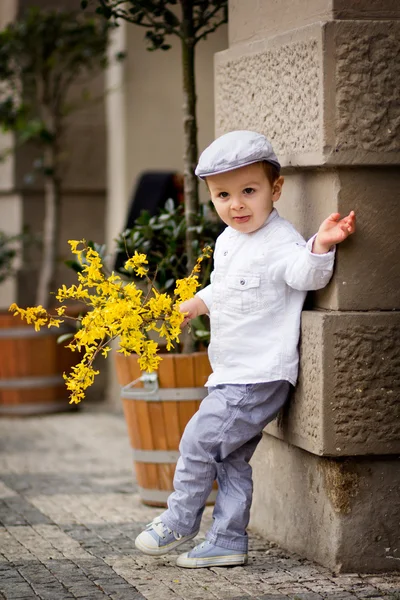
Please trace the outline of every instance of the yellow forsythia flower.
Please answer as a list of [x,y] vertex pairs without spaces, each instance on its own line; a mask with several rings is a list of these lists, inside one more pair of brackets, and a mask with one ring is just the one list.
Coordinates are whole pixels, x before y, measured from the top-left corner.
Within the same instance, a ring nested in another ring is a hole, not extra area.
[[[158,344],[147,337],[149,331],[156,331],[166,342],[168,351],[179,341],[184,316],[179,310],[179,304],[185,300],[192,298],[199,286],[198,277],[202,260],[211,256],[212,248],[206,247],[197,261],[192,273],[186,278],[177,280],[174,297],[158,292],[152,285],[151,292],[147,295],[132,282],[125,283],[119,275],[112,273],[107,277],[99,253],[87,245],[85,241],[70,240],[71,252],[76,255],[82,269],[78,276],[78,285],[60,287],[56,296],[59,302],[69,299],[79,300],[87,306],[89,312],[73,320],[78,320],[80,325],[67,347],[72,351],[83,352],[83,357],[69,374],[64,374],[67,389],[71,392],[70,403],[78,403],[85,397],[85,390],[93,383],[94,377],[99,373],[93,367],[93,361],[99,353],[106,357],[111,349],[109,342],[119,336],[119,351],[125,355],[137,353],[140,369],[151,372],[157,369],[161,358],[158,354]],[[43,326],[57,327],[71,317],[67,316],[65,304],[55,309],[56,315],[50,314],[41,306],[23,309],[12,303],[9,309],[15,316],[19,316],[38,330]],[[148,278],[147,259],[146,254],[136,253],[125,262],[125,269],[134,271],[137,276]]]

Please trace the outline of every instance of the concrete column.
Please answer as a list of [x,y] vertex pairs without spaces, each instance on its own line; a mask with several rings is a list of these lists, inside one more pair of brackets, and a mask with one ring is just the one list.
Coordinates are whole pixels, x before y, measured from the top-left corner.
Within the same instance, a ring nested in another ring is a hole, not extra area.
[[[10,153],[4,161],[0,161],[0,229],[10,235],[21,233],[22,227],[22,200],[20,195],[15,192],[15,161],[13,153]],[[0,310],[6,310],[12,302],[15,302],[17,298],[17,285],[15,277],[11,277],[0,285]],[[4,0],[0,6],[0,29],[2,29],[15,19],[17,10],[17,3],[13,0]],[[7,154],[9,150],[13,147],[13,135],[0,132],[0,155]]]
[[[126,108],[127,104],[126,91],[126,62],[115,62],[112,58],[118,52],[126,52],[126,23],[121,22],[120,26],[113,32],[109,49],[110,59],[110,65],[106,73],[106,89],[108,90],[106,98],[107,148],[107,189],[106,228],[106,244],[111,254],[114,250],[115,244],[114,240],[124,228],[127,214],[127,205],[130,193],[127,183],[127,140],[126,125],[127,119]],[[107,383],[106,399],[110,406],[122,412],[122,404],[120,400],[120,387],[118,383],[115,369],[112,358],[107,363],[108,385]],[[118,347],[118,343],[113,342],[114,353]]]
[[306,238],[316,231],[320,222],[333,211],[345,213],[354,208],[358,218],[358,233],[338,247],[334,278],[326,289],[310,295],[302,321],[301,368],[299,383],[283,420],[268,427],[253,461],[255,489],[251,526],[283,545],[337,570],[388,570],[400,568],[400,496],[399,491],[400,417],[400,263],[398,258],[400,159],[400,106],[397,99],[400,80],[400,5],[394,0],[313,0],[305,3],[299,0],[230,1],[229,50],[218,54],[215,61],[216,95],[216,135],[235,129],[251,129],[265,133],[272,142],[284,168],[284,193],[277,207],[281,215],[289,219]]

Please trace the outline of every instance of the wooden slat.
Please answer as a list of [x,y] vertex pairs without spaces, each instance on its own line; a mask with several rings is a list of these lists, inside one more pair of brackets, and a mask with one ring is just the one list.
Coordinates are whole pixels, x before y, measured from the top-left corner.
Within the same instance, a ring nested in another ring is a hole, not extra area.
[[141,487],[149,489],[159,489],[159,481],[157,469],[157,464],[141,463],[135,462],[135,468],[138,485]]
[[4,408],[9,405],[13,406],[17,404],[27,405],[28,404],[52,402],[60,401],[61,404],[68,405],[68,392],[61,381],[61,384],[41,388],[27,389],[14,389],[0,390],[0,405]]
[[177,382],[176,387],[193,387],[195,379],[194,378],[194,365],[193,354],[183,355],[175,355],[175,364],[176,378]]
[[207,352],[198,352],[193,355],[195,367],[195,380],[194,385],[197,387],[203,387],[211,373],[211,368],[208,357]]
[[164,421],[164,416],[162,402],[158,401],[156,402],[149,402],[148,405],[149,416],[151,429],[153,442],[154,442],[154,449],[166,450],[168,446],[167,444],[166,429],[166,425]]
[[13,327],[11,328],[20,327],[28,327],[28,326],[25,321],[24,321],[18,316],[14,317],[12,313],[6,312],[5,313],[1,312],[0,313],[0,328],[8,328]]
[[[128,356],[124,356],[125,362],[127,365],[129,376],[129,383],[136,380],[141,376],[141,371],[138,362],[138,358],[136,354]],[[143,386],[142,382],[137,382],[137,386],[141,387]]]
[[142,430],[136,410],[136,403],[128,400],[124,399],[122,400],[124,412],[131,448],[136,449],[142,449]]
[[165,388],[171,388],[178,387],[179,383],[177,381],[175,366],[175,354],[162,354],[162,360],[159,364],[158,373],[159,383],[160,387]]
[[157,464],[159,487],[160,490],[173,490],[173,483],[172,485],[173,478],[171,478],[170,469],[170,465],[166,464]]
[[139,427],[140,427],[140,449],[146,450],[150,450],[155,449],[152,434],[151,424],[149,412],[148,407],[148,403],[143,400],[135,400],[135,409]]
[[170,464],[169,467],[169,476],[171,484],[171,489],[174,489],[173,485],[173,481],[175,473],[176,468],[176,464]]
[[[179,355],[176,359],[176,367],[177,379],[179,382],[179,387],[194,387],[194,362],[193,355]],[[195,413],[197,409],[197,403],[193,400],[186,400],[178,403],[179,420],[180,430],[180,436],[182,436],[187,423]]]
[[118,381],[121,386],[128,385],[132,380],[130,376],[130,368],[129,363],[127,359],[128,358],[117,352],[115,352],[114,356],[114,360]]
[[17,355],[14,340],[9,340],[3,339],[0,343],[0,378],[2,379],[9,378],[13,377],[13,369],[15,369],[15,365],[17,362]]
[[169,401],[162,403],[163,412],[164,420],[166,424],[167,450],[178,450],[179,445],[181,436],[180,427],[178,406],[178,402]]
[[[149,402],[149,411],[151,422],[153,439],[155,448],[161,450],[168,450],[167,431],[169,427],[169,423],[165,421],[164,417],[163,406],[164,402]],[[158,486],[159,489],[171,489],[172,482],[170,481],[168,465],[161,464],[157,464]]]
[[[149,402],[149,412],[151,421],[153,441],[155,449],[162,450],[167,450],[168,446],[166,432],[166,430],[170,425],[164,421],[163,402]],[[162,464],[156,464],[157,469],[158,481],[157,489],[171,489],[172,482],[170,482],[168,465]]]

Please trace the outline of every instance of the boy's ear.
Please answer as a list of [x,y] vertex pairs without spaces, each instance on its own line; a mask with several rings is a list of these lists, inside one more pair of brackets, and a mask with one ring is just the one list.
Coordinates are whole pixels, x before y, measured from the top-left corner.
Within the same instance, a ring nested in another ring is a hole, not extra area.
[[274,182],[272,186],[272,191],[273,193],[272,197],[272,201],[275,202],[280,198],[282,192],[282,188],[284,183],[284,178],[283,176],[279,176]]

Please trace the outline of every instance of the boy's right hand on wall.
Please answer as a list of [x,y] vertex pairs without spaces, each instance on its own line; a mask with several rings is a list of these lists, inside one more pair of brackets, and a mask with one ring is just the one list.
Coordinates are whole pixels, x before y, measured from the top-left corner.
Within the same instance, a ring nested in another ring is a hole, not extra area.
[[343,241],[355,231],[356,218],[354,211],[351,211],[348,216],[341,218],[340,213],[332,213],[328,218],[324,220],[319,229],[313,244],[312,252],[318,254],[328,253],[331,247]]

